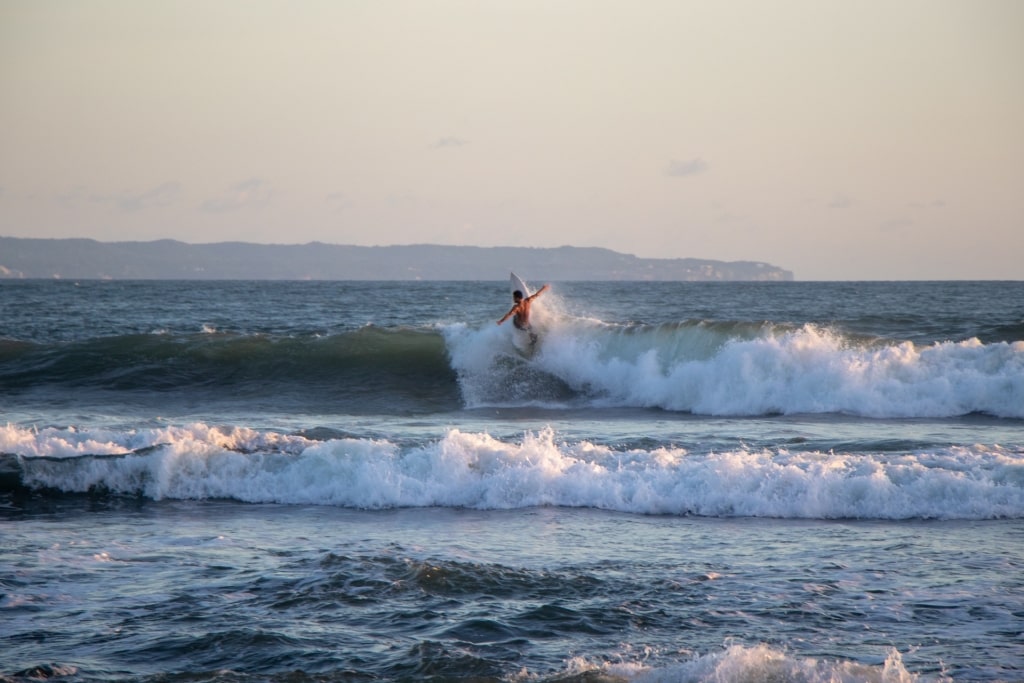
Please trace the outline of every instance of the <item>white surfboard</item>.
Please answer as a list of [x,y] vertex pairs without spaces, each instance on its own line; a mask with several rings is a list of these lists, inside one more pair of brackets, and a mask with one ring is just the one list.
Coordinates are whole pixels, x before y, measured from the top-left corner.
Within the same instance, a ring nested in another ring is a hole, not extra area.
[[514,292],[518,290],[522,292],[524,298],[530,296],[530,292],[526,284],[519,276],[512,272],[510,278],[511,291]]

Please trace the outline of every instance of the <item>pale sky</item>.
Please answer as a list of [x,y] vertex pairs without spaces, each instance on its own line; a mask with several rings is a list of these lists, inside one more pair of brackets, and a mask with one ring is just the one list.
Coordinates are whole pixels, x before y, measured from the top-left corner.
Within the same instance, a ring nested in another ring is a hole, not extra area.
[[765,261],[792,270],[799,280],[920,279],[1024,279],[1024,2],[1017,0],[621,0],[168,0],[0,0],[0,235],[131,240],[233,241],[379,245],[425,243],[489,246],[599,246],[639,256]]

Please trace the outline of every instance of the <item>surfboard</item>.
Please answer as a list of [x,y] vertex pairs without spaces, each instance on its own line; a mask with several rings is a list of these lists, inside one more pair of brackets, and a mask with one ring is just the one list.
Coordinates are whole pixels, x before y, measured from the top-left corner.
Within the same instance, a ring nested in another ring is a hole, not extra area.
[[521,291],[524,297],[530,296],[530,292],[525,282],[517,275],[513,272],[511,272],[510,280],[511,292]]

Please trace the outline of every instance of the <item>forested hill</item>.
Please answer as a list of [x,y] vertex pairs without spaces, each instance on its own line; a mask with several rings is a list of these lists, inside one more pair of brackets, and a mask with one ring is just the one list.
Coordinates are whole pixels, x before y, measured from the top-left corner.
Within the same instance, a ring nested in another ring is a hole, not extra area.
[[191,244],[170,240],[143,242],[103,242],[87,239],[44,239],[0,237],[0,278],[169,279],[472,280],[495,280],[505,278],[509,270],[518,270],[537,280],[568,281],[591,280],[631,280],[686,281],[733,280],[792,281],[793,273],[763,262],[727,262],[694,258],[660,259],[642,258],[601,248],[570,247],[544,248],[419,245],[370,247],[316,243],[297,245],[268,245],[240,242]]

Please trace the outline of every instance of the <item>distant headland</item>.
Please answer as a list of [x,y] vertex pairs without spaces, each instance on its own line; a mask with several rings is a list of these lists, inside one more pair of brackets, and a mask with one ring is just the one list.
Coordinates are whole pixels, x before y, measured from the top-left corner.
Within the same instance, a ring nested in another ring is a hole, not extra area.
[[269,245],[240,242],[192,244],[171,240],[140,242],[101,242],[89,239],[47,239],[0,237],[0,279],[27,278],[241,280],[496,280],[506,278],[508,270],[518,270],[537,280],[568,281],[599,280],[645,281],[793,281],[793,273],[767,263],[744,261],[729,262],[689,258],[642,258],[601,248],[563,246],[555,248],[446,246],[438,245],[370,246],[336,245],[316,242],[299,245]]

